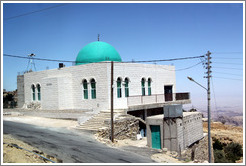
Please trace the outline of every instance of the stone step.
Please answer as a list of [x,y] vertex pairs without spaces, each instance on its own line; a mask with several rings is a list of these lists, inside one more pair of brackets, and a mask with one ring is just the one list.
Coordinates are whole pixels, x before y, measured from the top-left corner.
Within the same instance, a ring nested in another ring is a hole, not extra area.
[[100,129],[95,128],[97,129],[84,128],[76,128],[78,129],[91,131],[98,131]]
[[90,127],[84,126],[78,126],[77,129],[91,130],[100,129],[100,128],[109,127],[107,126],[99,126],[101,127],[95,126]]
[[[82,124],[76,127],[79,129],[88,130],[98,130],[102,128],[107,128],[110,126],[106,123],[105,125],[105,121],[110,121],[111,119],[111,111],[109,110],[103,110],[99,112],[101,113],[96,114],[92,117],[86,121]],[[125,116],[125,111],[123,110],[114,110],[114,120],[116,120],[120,118]]]

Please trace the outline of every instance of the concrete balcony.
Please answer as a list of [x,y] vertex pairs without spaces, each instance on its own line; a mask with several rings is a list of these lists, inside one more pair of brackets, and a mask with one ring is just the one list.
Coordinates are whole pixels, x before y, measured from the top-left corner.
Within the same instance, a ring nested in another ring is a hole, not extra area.
[[187,104],[191,103],[190,98],[190,93],[188,92],[184,93],[180,93],[162,94],[155,94],[148,96],[144,96],[140,95],[136,96],[130,96],[127,98],[127,102],[128,110],[146,109],[150,108],[163,107],[163,105],[170,104]]

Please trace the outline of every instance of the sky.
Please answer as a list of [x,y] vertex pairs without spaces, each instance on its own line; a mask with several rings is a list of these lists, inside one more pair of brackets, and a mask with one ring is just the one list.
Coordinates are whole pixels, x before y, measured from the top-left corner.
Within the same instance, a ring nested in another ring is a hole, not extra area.
[[[243,3],[99,3],[68,3],[61,6],[57,3],[3,3],[3,54],[15,55],[27,57],[29,54],[34,53],[36,58],[43,58],[63,60],[75,60],[78,53],[84,46],[91,42],[97,41],[98,34],[100,34],[100,40],[111,44],[119,53],[123,61],[129,61],[165,59],[205,55],[210,50],[212,59],[211,101],[212,111],[223,109],[229,109],[243,112],[243,62],[244,64],[243,53],[244,49],[243,42]],[[190,92],[192,103],[187,106],[203,110],[207,110],[207,91],[187,79],[188,75],[207,88],[207,80],[204,76],[206,71],[202,64],[198,64],[202,59],[185,60],[166,62],[158,62],[155,64],[174,65],[176,69],[176,92]],[[22,59],[7,57],[2,55],[3,61],[3,83],[2,88],[11,91],[17,89],[17,74],[23,72],[27,69],[28,59]],[[53,69],[58,67],[58,62],[51,62],[34,60],[36,71],[40,71],[48,69]],[[64,62],[67,67],[73,64]]]

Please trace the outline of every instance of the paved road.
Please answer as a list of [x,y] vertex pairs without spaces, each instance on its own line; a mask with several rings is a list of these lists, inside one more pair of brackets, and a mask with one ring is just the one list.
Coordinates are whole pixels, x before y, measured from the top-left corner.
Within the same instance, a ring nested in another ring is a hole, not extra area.
[[92,135],[86,132],[76,131],[78,132],[68,130],[64,128],[49,128],[31,125],[30,124],[18,123],[10,121],[3,121],[3,134],[10,134],[19,139],[39,149],[48,154],[63,160],[64,163],[149,163],[154,161],[147,157],[144,157],[131,152],[108,147],[98,142],[94,139]]

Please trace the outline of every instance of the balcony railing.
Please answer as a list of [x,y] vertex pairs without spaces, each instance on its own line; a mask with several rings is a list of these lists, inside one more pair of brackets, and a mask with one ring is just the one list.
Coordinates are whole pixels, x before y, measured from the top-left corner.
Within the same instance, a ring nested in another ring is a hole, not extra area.
[[128,106],[143,105],[148,104],[163,103],[173,101],[189,100],[190,98],[190,93],[186,92],[188,93],[179,93],[161,94],[155,94],[148,96],[144,96],[140,95],[136,96],[129,96],[127,99],[127,104]]

